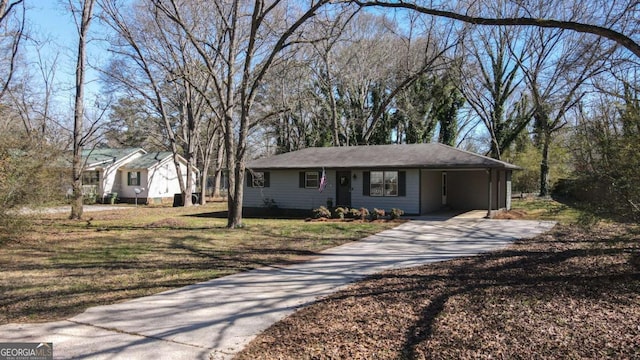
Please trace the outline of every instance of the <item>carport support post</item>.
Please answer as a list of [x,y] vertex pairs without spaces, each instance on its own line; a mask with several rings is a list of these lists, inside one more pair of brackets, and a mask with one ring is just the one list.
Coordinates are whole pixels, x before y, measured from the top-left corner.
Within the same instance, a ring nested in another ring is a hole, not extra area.
[[492,212],[492,170],[490,167],[488,170],[487,168],[488,178],[488,211],[486,217],[487,218],[491,218]]

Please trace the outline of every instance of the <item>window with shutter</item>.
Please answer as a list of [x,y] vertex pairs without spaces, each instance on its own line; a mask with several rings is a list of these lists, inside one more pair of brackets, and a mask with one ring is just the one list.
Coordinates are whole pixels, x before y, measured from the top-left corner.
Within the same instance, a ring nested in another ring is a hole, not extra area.
[[140,186],[140,172],[128,172],[127,175],[127,185],[132,186]]
[[254,188],[264,188],[270,186],[270,176],[269,172],[257,171],[251,171],[247,173],[247,186]]
[[317,189],[319,186],[319,180],[320,178],[319,173],[314,171],[315,172],[305,172],[305,188],[310,188]]
[[386,197],[406,196],[406,172],[402,171],[373,171],[369,172],[363,172],[363,196]]

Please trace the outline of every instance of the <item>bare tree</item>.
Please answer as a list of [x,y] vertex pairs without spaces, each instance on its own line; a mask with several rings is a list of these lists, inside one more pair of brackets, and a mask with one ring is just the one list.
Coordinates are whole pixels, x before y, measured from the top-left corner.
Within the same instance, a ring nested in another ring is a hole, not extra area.
[[1,68],[0,73],[0,99],[2,99],[9,87],[14,74],[21,42],[24,36],[25,22],[25,6],[23,0],[0,0],[0,48],[2,52],[0,59]]
[[22,121],[24,131],[30,139],[35,139],[44,140],[51,135],[51,126],[54,121],[52,112],[53,100],[53,94],[56,89],[56,72],[58,65],[59,54],[55,52],[54,56],[47,58],[43,57],[42,50],[47,43],[35,43],[35,60],[28,64],[22,64],[26,68],[30,68],[35,69],[36,75],[29,71],[23,72],[22,76],[15,80],[19,83],[8,89],[7,93],[16,108]]
[[525,55],[523,47],[515,45],[511,46],[518,49],[518,53],[509,51],[511,43],[519,43],[519,38],[514,30],[501,27],[485,29],[478,29],[472,41],[467,41],[465,47],[468,54],[467,62],[463,68],[462,82],[460,88],[468,104],[484,124],[490,139],[489,155],[497,159],[501,159],[503,153],[526,127],[530,121],[532,112],[523,88],[523,75],[519,65]]
[[202,62],[213,79],[212,85],[217,104],[221,107],[225,134],[225,147],[229,171],[228,220],[227,227],[234,228],[242,226],[243,183],[245,176],[245,163],[248,146],[249,131],[265,118],[256,118],[253,108],[256,97],[269,69],[280,60],[284,50],[295,43],[309,40],[302,38],[302,26],[324,6],[328,4],[328,0],[316,1],[306,4],[278,0],[270,2],[259,0],[248,2],[236,0],[212,3],[210,12],[203,11],[201,4],[196,1],[179,2],[175,0],[166,1],[152,0],[153,4],[180,28],[200,56]]
[[[83,214],[83,201],[82,184],[83,162],[82,155],[84,135],[83,125],[84,121],[84,94],[86,63],[86,49],[90,25],[92,20],[95,0],[82,0],[79,10],[75,8],[75,4],[70,0],[69,4],[74,14],[78,32],[78,39],[75,87],[74,119],[73,140],[72,177],[72,186],[73,192],[70,219],[81,219]],[[75,15],[78,11],[79,16]]]
[[[203,168],[207,169],[211,153],[215,124],[208,125],[211,121],[216,122],[219,117],[217,104],[212,104],[208,94],[212,77],[202,67],[187,37],[150,2],[140,2],[132,8],[122,4],[117,0],[103,0],[101,4],[104,15],[104,21],[117,33],[117,38],[113,39],[110,51],[114,54],[111,70],[105,75],[113,82],[142,98],[157,114],[163,125],[163,130],[168,142],[168,147],[174,155],[174,163],[178,175],[184,206],[192,206],[192,190],[191,185],[195,175],[193,171],[197,164],[198,152],[203,156]],[[183,177],[178,155],[183,155],[187,162],[186,173]],[[202,179],[202,184],[206,187],[206,179]],[[206,125],[210,131],[201,130]],[[208,175],[205,169],[203,176]]]
[[562,30],[552,30],[532,29],[528,42],[525,47],[529,55],[519,64],[523,70],[531,98],[533,110],[535,141],[541,152],[542,158],[540,166],[540,196],[545,196],[549,194],[550,147],[556,133],[567,125],[567,120],[565,116],[570,109],[577,105],[586,92],[582,89],[585,82],[604,70],[604,64],[609,58],[612,52],[612,48],[607,49],[601,40],[595,39],[591,36],[577,33],[568,33]]

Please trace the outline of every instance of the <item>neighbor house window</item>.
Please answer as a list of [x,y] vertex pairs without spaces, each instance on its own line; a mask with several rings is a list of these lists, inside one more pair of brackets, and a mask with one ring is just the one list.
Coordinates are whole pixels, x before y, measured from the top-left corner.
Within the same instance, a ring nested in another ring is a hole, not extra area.
[[398,196],[398,171],[370,171],[370,196]]
[[127,185],[132,186],[140,186],[140,172],[128,172],[127,179]]
[[85,185],[98,185],[99,183],[99,171],[84,171],[82,175],[82,184]]
[[305,172],[305,188],[318,188],[319,186],[319,173],[317,172]]

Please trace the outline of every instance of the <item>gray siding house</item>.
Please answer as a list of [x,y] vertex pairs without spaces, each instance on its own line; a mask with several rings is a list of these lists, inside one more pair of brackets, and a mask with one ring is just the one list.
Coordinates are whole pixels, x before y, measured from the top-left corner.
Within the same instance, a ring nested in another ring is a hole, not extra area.
[[244,192],[244,210],[251,212],[275,206],[279,209],[307,211],[322,206],[345,206],[353,208],[378,208],[388,210],[398,208],[411,215],[420,215],[445,210],[487,210],[489,215],[496,210],[511,209],[511,171],[519,168],[512,164],[437,143],[423,144],[382,145],[366,146],[310,148],[251,161],[247,164],[247,173]]

